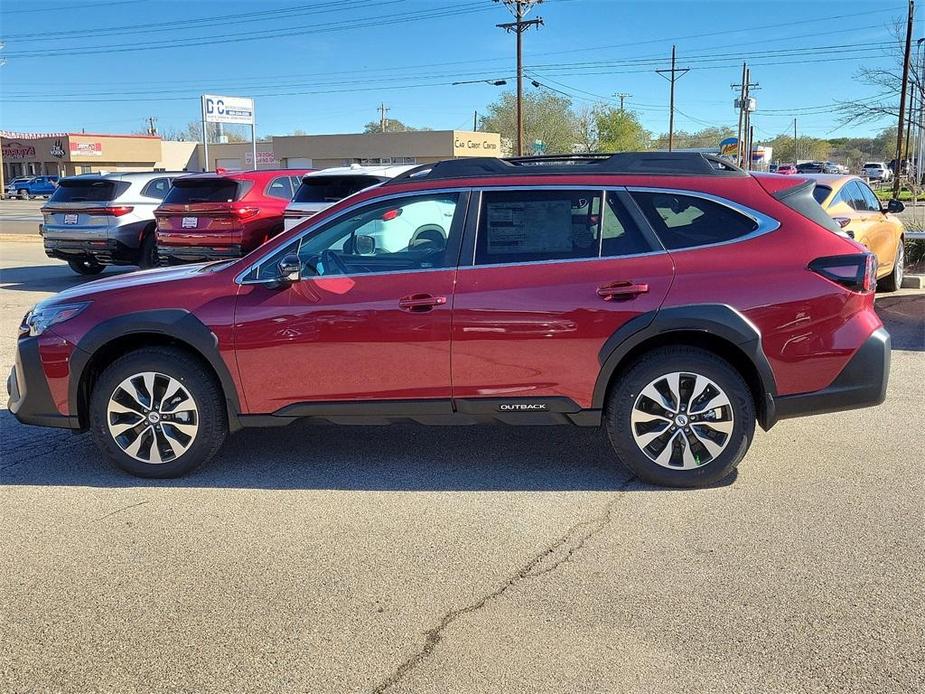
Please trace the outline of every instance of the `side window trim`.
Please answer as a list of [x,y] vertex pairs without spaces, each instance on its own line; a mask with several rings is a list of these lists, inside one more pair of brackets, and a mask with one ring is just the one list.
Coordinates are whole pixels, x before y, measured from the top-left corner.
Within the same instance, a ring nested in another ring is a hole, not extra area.
[[624,189],[630,194],[634,192],[662,194],[670,194],[700,198],[726,207],[753,220],[757,225],[756,229],[737,238],[706,244],[674,249],[668,252],[673,254],[681,252],[692,251],[742,242],[777,230],[781,225],[779,221],[770,216],[726,198],[695,190],[653,187],[645,186],[628,186]]

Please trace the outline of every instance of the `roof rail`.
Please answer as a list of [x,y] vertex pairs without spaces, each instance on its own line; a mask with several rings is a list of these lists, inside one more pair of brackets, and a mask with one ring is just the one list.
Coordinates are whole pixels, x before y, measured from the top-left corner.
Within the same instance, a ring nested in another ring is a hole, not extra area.
[[433,180],[485,176],[583,174],[691,175],[710,176],[745,176],[747,172],[722,157],[694,152],[622,152],[614,154],[574,154],[509,158],[479,157],[445,160],[416,167],[387,181],[385,185],[401,183],[411,180]]

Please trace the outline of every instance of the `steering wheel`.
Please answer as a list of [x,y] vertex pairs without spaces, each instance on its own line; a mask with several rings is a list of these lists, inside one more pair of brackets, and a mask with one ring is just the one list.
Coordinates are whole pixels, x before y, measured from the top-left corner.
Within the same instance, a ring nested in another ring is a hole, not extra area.
[[339,273],[346,275],[351,273],[343,261],[332,249],[328,249],[321,252],[320,257],[325,266],[334,266],[341,272]]

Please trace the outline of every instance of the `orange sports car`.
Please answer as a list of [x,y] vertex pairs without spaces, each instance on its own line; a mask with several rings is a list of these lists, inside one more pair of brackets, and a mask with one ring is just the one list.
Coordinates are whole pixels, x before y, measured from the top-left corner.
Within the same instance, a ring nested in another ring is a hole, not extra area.
[[850,236],[868,248],[878,259],[878,287],[885,291],[894,291],[902,286],[904,256],[904,224],[894,215],[904,210],[903,202],[892,200],[887,205],[883,205],[865,181],[855,176],[845,175],[814,174],[805,176],[816,181],[814,196],[823,208],[842,228]]

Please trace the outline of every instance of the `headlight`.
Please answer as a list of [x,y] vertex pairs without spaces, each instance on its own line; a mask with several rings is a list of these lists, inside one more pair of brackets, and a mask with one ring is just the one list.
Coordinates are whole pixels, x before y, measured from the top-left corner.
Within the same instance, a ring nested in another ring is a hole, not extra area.
[[20,332],[23,335],[37,336],[42,334],[51,326],[68,320],[76,316],[89,306],[89,302],[48,306],[38,305],[25,316]]

